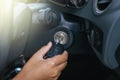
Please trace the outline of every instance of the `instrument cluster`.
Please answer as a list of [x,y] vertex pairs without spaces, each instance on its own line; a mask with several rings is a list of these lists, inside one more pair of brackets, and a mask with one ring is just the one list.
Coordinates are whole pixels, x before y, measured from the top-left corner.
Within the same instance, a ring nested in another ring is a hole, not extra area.
[[88,1],[89,0],[48,0],[51,2],[55,4],[60,5],[66,7],[76,8],[80,8],[84,6]]

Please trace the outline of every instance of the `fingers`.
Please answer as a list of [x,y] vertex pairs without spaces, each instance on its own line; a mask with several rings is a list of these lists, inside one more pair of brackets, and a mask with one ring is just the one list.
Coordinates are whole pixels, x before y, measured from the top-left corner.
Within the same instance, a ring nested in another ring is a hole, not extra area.
[[56,66],[61,64],[67,61],[68,59],[68,54],[65,50],[64,53],[60,55],[55,56],[52,58],[48,58],[48,60],[52,61],[50,62],[55,64],[53,65],[57,65]]
[[52,43],[50,42],[45,46],[43,47],[39,50],[38,51],[38,52],[36,53],[38,57],[39,55],[42,59],[43,58],[45,54],[49,51],[52,45]]

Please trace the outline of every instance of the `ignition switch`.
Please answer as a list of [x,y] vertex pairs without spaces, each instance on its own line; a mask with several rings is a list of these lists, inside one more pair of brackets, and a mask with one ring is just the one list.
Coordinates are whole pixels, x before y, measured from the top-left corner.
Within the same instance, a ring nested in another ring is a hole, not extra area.
[[44,58],[48,58],[52,57],[56,55],[62,54],[64,50],[68,48],[68,46],[69,48],[73,41],[73,36],[72,32],[68,29],[63,27],[59,27],[57,28],[56,28],[54,32],[51,36],[53,40],[52,43],[53,43],[52,47],[48,53],[46,54]]

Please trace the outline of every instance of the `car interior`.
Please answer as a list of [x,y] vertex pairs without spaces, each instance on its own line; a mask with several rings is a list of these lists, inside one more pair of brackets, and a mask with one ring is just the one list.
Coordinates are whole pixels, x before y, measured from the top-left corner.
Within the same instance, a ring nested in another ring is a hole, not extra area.
[[54,44],[50,53],[44,57],[52,57],[59,54],[57,53],[62,53],[63,50],[67,50],[69,54],[68,63],[67,67],[63,71],[58,80],[120,80],[120,34],[119,36],[120,28],[120,1],[116,0],[4,0],[0,2],[0,57],[0,80],[11,80],[15,76],[21,71],[23,67],[33,54],[38,51],[41,47],[45,45],[50,41]]

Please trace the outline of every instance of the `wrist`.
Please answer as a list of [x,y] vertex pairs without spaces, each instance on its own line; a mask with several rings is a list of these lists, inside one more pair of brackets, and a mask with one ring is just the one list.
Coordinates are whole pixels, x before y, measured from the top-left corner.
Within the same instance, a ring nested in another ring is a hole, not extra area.
[[25,74],[22,72],[21,72],[15,76],[12,80],[25,80],[24,77],[25,79]]

